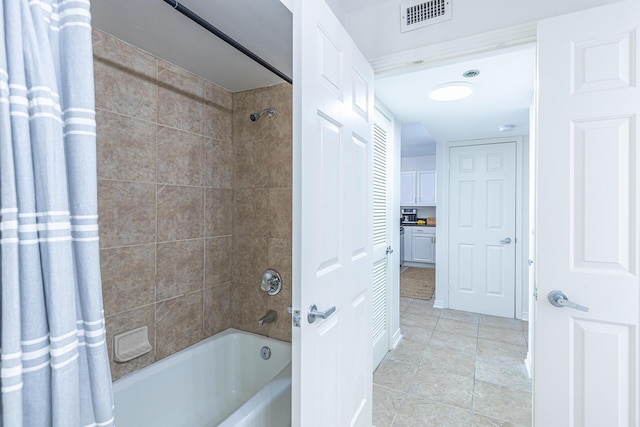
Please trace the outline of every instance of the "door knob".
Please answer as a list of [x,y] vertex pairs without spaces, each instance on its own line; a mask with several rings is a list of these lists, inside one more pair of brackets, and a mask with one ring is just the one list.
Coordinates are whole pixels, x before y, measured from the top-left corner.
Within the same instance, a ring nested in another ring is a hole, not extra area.
[[316,319],[316,318],[320,318],[325,319],[327,318],[336,311],[336,307],[334,306],[331,307],[325,311],[318,311],[317,308],[316,304],[312,304],[309,308],[308,318],[308,322],[310,323],[314,323]]
[[589,308],[585,306],[570,301],[565,293],[559,290],[553,290],[548,295],[548,299],[553,306],[560,307],[567,307],[586,312],[588,312]]
[[508,237],[502,240],[500,240],[500,243],[503,244],[510,244],[512,241],[512,239]]

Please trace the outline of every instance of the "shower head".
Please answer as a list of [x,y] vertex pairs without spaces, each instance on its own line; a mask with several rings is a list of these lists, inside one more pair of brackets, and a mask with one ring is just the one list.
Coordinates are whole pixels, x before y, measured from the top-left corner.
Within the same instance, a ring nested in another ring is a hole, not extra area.
[[254,122],[260,119],[265,113],[269,116],[267,117],[272,117],[276,114],[275,108],[271,107],[255,113],[250,114],[250,117],[249,115],[250,120]]

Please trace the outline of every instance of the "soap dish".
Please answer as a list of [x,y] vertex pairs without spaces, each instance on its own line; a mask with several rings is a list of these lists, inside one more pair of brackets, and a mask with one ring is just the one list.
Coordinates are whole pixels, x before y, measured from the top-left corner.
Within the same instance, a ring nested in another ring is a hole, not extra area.
[[151,351],[152,347],[148,339],[148,326],[143,326],[114,336],[114,361],[119,362],[127,362],[145,354]]

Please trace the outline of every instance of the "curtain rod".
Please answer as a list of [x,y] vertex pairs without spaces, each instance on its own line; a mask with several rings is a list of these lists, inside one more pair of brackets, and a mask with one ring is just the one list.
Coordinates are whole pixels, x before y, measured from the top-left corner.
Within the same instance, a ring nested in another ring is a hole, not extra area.
[[288,76],[252,52],[232,38],[186,7],[181,4],[176,0],[164,0],[164,2],[172,6],[176,10],[199,25],[215,35],[259,64],[290,84],[292,84],[292,79]]

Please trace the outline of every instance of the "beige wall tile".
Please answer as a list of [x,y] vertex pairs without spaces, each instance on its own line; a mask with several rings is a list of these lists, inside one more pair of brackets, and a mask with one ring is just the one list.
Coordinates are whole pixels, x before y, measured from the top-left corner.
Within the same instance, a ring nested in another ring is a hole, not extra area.
[[205,288],[217,287],[232,280],[232,236],[224,236],[226,237],[207,238],[205,246]]
[[224,189],[231,189],[233,185],[233,148],[231,142],[212,139],[205,139],[205,186],[210,187]]
[[150,122],[98,109],[96,113],[97,133],[97,162],[98,178],[127,181],[150,182],[156,182],[156,125]]
[[269,204],[268,217],[270,221],[270,231],[269,236],[273,238],[285,238],[291,240],[292,236],[292,192],[290,188],[283,189],[277,188],[270,189],[268,194]]
[[160,126],[158,130],[157,139],[157,166],[158,182],[163,183],[177,185],[200,186],[204,186],[204,137],[170,128]]
[[157,62],[155,58],[107,34],[94,30],[93,35],[95,87],[96,101],[96,107],[146,120],[155,122],[157,113],[157,104],[156,76]]
[[234,281],[245,283],[255,283],[256,288],[258,287],[264,270],[268,268],[268,243],[267,239],[258,237],[259,238],[239,236],[234,236],[233,243],[233,249],[232,272]]
[[270,170],[269,157],[270,157],[268,140],[252,139],[242,139],[234,138],[233,149],[233,189],[260,188],[268,188],[270,185]]
[[107,249],[100,250],[103,295],[105,315],[108,316],[155,302],[155,244]]
[[183,70],[164,61],[160,60],[158,66],[158,123],[167,126],[198,134],[204,135],[205,100],[205,81],[199,77]]
[[204,188],[163,185],[158,187],[157,201],[158,231],[158,241],[168,241],[198,238],[203,236],[204,226]]
[[203,339],[204,338],[203,323],[203,291],[193,293],[160,302],[156,304],[156,337],[157,343],[156,358],[161,359],[185,348]]
[[260,289],[260,280],[247,283],[232,282],[232,302],[231,327],[262,335],[268,335],[269,325],[258,326],[258,319],[267,313],[267,299],[269,296]]
[[205,85],[206,110],[205,115],[205,136],[223,141],[230,142],[232,138],[233,96],[230,92],[208,82]]
[[156,300],[160,301],[164,300],[202,289],[204,281],[204,239],[194,239],[181,241],[161,243],[157,243],[157,265],[156,288]]
[[232,227],[233,223],[233,219],[232,215],[233,211],[232,205],[233,199],[233,195],[232,190],[226,189],[207,188],[205,191],[205,237],[227,236],[232,235],[233,231]]
[[[112,377],[114,381],[127,374],[151,364],[155,361],[155,328],[154,324],[155,312],[155,304],[144,306],[112,316],[106,317],[106,334]],[[144,326],[148,326],[148,335],[149,341],[152,346],[152,351],[146,354],[127,362],[122,363],[113,361],[113,337],[118,334],[132,330]]]
[[156,239],[156,184],[116,181],[98,180],[98,204],[101,247],[104,248],[151,243]]
[[269,190],[261,189],[235,189],[233,195],[233,235],[235,236],[269,237],[270,231],[270,224],[273,220],[270,218],[269,203]]
[[231,281],[214,288],[209,288],[204,290],[204,330],[205,336],[212,336],[219,332],[223,331],[231,326]]
[[292,188],[292,138],[283,138],[269,141],[269,172],[270,186],[273,188]]

